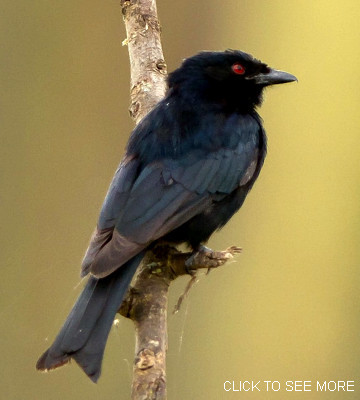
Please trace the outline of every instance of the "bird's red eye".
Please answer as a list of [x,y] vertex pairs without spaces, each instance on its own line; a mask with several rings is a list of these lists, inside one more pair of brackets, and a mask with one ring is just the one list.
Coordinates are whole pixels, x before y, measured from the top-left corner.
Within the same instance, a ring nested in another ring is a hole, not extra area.
[[232,65],[232,70],[235,74],[242,75],[245,73],[245,68],[243,67],[244,66],[238,63],[236,63]]

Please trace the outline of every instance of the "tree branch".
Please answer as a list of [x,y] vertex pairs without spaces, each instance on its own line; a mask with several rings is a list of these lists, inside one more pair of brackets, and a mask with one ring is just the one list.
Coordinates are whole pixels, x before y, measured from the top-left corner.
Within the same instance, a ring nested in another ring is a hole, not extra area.
[[[129,297],[123,303],[132,305],[127,314],[134,322],[136,331],[135,360],[133,368],[132,399],[166,399],[166,371],[165,366],[167,343],[167,294],[170,281],[166,278],[166,274],[155,275],[147,267],[148,263],[144,262],[140,268],[134,288],[130,292],[130,297],[133,301],[129,303]],[[160,39],[160,25],[157,15],[156,0],[120,0],[126,29],[127,37],[123,44],[127,44],[129,53],[131,77],[131,95],[130,114],[137,124],[164,96],[166,88],[166,78],[167,72]]]
[[[129,291],[119,311],[124,316],[134,320],[136,337],[135,350],[135,359],[133,369],[132,400],[166,400],[166,361],[167,339],[167,313],[168,291],[171,281],[182,275],[188,274],[192,276],[184,294],[180,298],[175,310],[177,312],[183,299],[195,281],[195,271],[201,268],[211,269],[222,265],[241,250],[234,246],[222,252],[214,252],[205,248],[194,254],[190,253],[182,253],[175,248],[165,244],[159,244],[148,252],[137,274],[133,287]],[[155,0],[121,0],[121,6],[126,28],[127,37],[122,44],[128,45],[131,73],[131,94],[130,115],[137,124],[146,115],[165,94],[167,73],[160,38],[160,25],[158,20]]]
[[128,46],[131,76],[131,98],[130,113],[136,124],[154,107],[157,102],[163,98],[166,88],[166,79],[167,71],[162,49],[160,37],[161,28],[157,15],[156,0],[122,0],[121,5],[126,29],[127,37],[122,43]]

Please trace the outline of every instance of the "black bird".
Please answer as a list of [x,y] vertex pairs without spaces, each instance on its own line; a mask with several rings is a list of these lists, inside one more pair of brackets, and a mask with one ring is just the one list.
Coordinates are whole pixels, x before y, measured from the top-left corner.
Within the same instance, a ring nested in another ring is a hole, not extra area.
[[294,81],[295,77],[288,73],[272,69],[250,55],[239,51],[228,50],[224,52],[202,52],[184,61],[180,67],[169,75],[167,95],[136,127],[130,136],[125,155],[116,172],[103,204],[97,226],[83,260],[81,276],[90,275],[86,285],[51,347],[41,356],[36,367],[40,370],[54,369],[74,359],[95,383],[100,376],[102,359],[110,328],[132,278],[148,247],[159,239],[175,243],[187,243],[195,252],[218,229],[224,226],[232,216],[241,206],[258,176],[266,155],[266,135],[256,108],[261,104],[263,90],[266,86]]

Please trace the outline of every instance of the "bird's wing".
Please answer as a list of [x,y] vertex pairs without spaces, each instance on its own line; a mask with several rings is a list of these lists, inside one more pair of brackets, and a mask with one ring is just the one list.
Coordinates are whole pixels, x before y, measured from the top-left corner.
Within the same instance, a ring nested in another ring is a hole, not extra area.
[[[129,156],[124,158],[121,162],[114,176],[102,206],[97,226],[90,240],[89,245],[82,262],[81,276],[84,277],[90,272],[92,264],[97,256],[109,242],[115,243],[116,235],[114,235],[114,230],[116,222],[121,216],[125,208],[131,189],[135,182],[140,168],[139,161],[136,157]],[[141,246],[134,242],[128,241],[124,241],[119,249],[120,255],[123,255],[124,259],[123,263],[142,250],[145,246]],[[122,261],[122,258],[118,256],[119,260]]]
[[83,264],[83,274],[90,272],[100,278],[108,275],[155,240],[178,227],[196,215],[201,213],[211,206],[214,195],[224,197],[238,187],[247,183],[251,178],[256,168],[258,142],[252,137],[246,141],[240,141],[234,149],[221,149],[211,152],[193,151],[181,159],[165,159],[152,162],[139,171],[139,161],[134,158],[121,165],[114,178],[103,206],[97,231],[91,242]]

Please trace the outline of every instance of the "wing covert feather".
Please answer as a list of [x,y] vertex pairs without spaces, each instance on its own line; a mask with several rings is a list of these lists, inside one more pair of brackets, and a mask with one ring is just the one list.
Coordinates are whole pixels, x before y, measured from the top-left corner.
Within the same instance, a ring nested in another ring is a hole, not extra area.
[[[215,202],[250,181],[256,169],[259,141],[259,126],[253,126],[246,134],[240,129],[234,134],[229,142],[232,147],[221,147],[214,151],[195,149],[179,158],[166,158],[153,161],[142,168],[139,160],[135,157],[129,157],[122,162],[115,175],[103,205],[98,224],[102,237],[92,242],[89,247],[91,256],[95,261],[96,267],[87,263],[86,271],[102,271],[103,276],[117,268],[151,243],[177,228],[195,216],[202,213]],[[115,229],[111,238],[103,233],[105,229]]]

